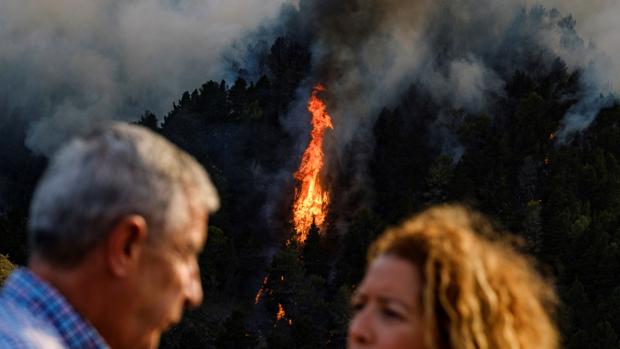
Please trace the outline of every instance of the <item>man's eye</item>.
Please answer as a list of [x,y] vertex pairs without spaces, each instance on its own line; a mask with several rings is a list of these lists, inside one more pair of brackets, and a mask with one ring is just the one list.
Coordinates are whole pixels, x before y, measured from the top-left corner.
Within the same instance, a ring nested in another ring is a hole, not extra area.
[[193,257],[194,255],[193,249],[191,247],[185,246],[179,246],[176,250],[179,255],[184,258]]

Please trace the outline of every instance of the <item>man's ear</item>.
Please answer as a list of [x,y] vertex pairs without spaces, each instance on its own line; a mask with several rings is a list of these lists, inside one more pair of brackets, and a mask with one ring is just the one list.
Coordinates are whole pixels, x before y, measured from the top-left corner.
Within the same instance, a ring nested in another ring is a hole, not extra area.
[[122,277],[128,274],[136,265],[141,252],[147,241],[148,232],[146,220],[141,215],[130,215],[121,219],[112,229],[106,242],[106,261],[111,272],[116,276]]

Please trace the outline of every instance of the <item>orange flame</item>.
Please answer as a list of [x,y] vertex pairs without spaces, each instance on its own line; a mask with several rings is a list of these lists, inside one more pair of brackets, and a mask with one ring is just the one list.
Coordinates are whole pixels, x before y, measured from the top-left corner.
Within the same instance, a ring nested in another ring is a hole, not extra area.
[[280,304],[278,304],[278,312],[276,316],[276,320],[278,321],[285,317],[286,315],[286,314],[282,305]]
[[265,276],[263,280],[263,282],[260,288],[255,297],[255,304],[258,304],[264,293],[268,280],[268,276]]
[[297,235],[296,240],[302,244],[305,242],[313,221],[317,226],[321,226],[325,220],[329,203],[329,194],[324,188],[320,180],[320,172],[324,164],[323,141],[325,130],[329,128],[333,129],[332,121],[330,116],[327,112],[325,103],[318,96],[319,92],[324,91],[324,87],[318,83],[313,90],[307,107],[312,116],[311,122],[313,127],[311,134],[311,140],[303,155],[299,169],[294,175],[298,183],[293,210],[293,221]]

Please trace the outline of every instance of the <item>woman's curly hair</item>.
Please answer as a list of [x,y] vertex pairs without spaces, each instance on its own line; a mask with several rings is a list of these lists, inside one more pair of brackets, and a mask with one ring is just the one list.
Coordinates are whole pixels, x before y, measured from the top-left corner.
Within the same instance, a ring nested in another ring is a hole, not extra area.
[[398,227],[388,229],[370,248],[368,256],[369,262],[382,255],[392,255],[409,261],[420,269],[422,276],[422,306],[428,346],[434,349],[558,349],[558,332],[551,314],[557,303],[553,287],[535,270],[532,260],[516,251],[507,240],[497,238],[489,222],[482,216],[462,207],[445,205],[431,208],[408,220]]

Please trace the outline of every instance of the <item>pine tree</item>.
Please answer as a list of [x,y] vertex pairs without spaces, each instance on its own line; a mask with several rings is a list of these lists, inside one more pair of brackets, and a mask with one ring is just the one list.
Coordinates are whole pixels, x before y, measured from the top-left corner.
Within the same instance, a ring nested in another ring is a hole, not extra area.
[[215,345],[215,348],[239,348],[248,349],[255,348],[258,344],[258,338],[251,332],[247,328],[245,322],[247,318],[247,313],[238,309],[235,309],[222,325],[220,330],[216,336],[214,341]]
[[154,114],[148,110],[145,110],[145,111],[138,121],[137,120],[136,124],[149,128],[154,131],[156,131],[156,132],[160,130],[159,126],[159,122],[155,114]]
[[326,279],[329,271],[328,258],[327,252],[322,247],[321,235],[318,227],[313,223],[309,231],[308,236],[302,248],[302,252],[301,257],[308,275],[318,275],[325,279]]
[[0,254],[0,287],[8,277],[15,267],[14,266],[8,258],[8,257],[2,254]]

